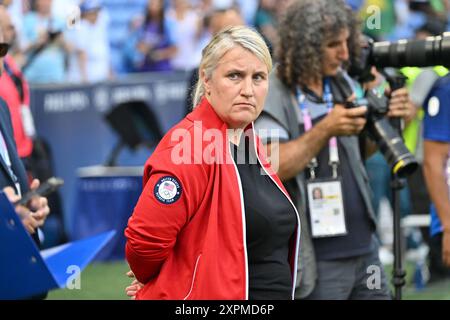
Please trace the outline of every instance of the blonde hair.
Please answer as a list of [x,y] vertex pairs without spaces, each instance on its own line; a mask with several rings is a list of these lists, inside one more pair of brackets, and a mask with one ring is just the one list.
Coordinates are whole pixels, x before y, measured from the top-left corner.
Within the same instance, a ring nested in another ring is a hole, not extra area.
[[202,52],[202,57],[199,68],[198,81],[194,90],[193,105],[193,109],[198,104],[205,93],[204,85],[201,76],[202,71],[204,71],[207,78],[211,77],[221,58],[230,50],[238,46],[240,46],[254,54],[259,59],[266,64],[269,72],[272,70],[272,59],[268,48],[264,40],[258,32],[248,27],[242,26],[235,26],[233,27],[229,27],[216,34]]

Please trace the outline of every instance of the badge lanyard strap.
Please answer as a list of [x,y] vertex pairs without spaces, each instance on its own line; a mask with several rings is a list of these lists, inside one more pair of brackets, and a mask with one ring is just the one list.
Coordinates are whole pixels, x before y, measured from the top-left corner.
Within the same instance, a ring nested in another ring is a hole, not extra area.
[[[302,113],[305,133],[312,129],[312,118],[310,114],[309,110],[306,105],[305,96],[298,87],[297,89],[297,97],[298,103]],[[337,170],[339,163],[339,158],[337,142],[337,138],[335,136],[330,138],[329,143],[329,164],[332,168],[333,172],[333,178],[337,178]],[[327,106],[328,113],[332,111],[333,106],[333,102],[330,84],[329,83],[329,78],[324,78],[324,96],[323,98]],[[319,165],[316,157],[311,159],[308,165],[310,171],[310,175],[311,179],[315,179],[315,168]]]
[[3,160],[6,165],[9,174],[15,184],[17,194],[21,195],[21,191],[17,176],[15,175],[12,169],[12,165],[11,160],[8,153],[6,143],[4,139],[3,135],[0,131],[0,156]]

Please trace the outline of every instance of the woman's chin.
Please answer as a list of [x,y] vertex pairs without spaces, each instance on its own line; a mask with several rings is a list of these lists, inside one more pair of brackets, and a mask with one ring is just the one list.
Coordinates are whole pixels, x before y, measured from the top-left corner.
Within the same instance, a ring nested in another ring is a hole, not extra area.
[[230,128],[236,128],[234,129],[240,128],[242,129],[246,127],[257,118],[252,114],[251,116],[250,114],[246,116],[242,116],[234,118],[228,123]]

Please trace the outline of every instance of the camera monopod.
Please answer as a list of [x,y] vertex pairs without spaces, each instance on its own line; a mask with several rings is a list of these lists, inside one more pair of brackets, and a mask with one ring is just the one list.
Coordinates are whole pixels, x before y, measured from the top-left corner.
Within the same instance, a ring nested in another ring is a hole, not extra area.
[[[402,254],[403,250],[403,234],[401,224],[400,195],[401,190],[406,186],[406,180],[404,177],[400,177],[395,166],[391,169],[391,179],[390,183],[392,199],[391,205],[393,209],[393,233],[394,237],[393,244],[394,262],[392,283],[394,286],[395,291],[394,300],[402,300],[402,288],[405,284],[406,271],[403,268]],[[383,70],[382,73],[390,85],[391,92],[404,87],[406,82],[406,78],[396,70],[392,71]],[[403,125],[403,119],[399,118],[394,118],[391,122],[392,127],[398,132],[400,137],[402,137]]]

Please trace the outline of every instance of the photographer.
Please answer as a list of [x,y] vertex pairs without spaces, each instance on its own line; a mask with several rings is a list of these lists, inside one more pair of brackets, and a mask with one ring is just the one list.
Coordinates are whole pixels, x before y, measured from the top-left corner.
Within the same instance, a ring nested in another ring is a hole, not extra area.
[[[268,145],[272,163],[279,157],[278,172],[300,213],[302,224],[301,242],[296,298],[319,299],[391,299],[388,286],[378,255],[378,245],[375,236],[375,219],[370,197],[370,189],[361,154],[358,136],[366,124],[367,106],[347,108],[341,103],[337,103],[331,93],[336,76],[341,75],[351,84],[351,80],[343,70],[351,56],[359,55],[360,27],[354,14],[343,0],[299,0],[289,7],[279,30],[281,43],[278,53],[279,67],[271,74],[269,91],[264,110],[256,123],[257,129],[278,134],[264,136],[259,132]],[[405,117],[411,112],[407,91],[403,89],[392,92],[388,116]],[[324,192],[320,206],[308,205],[307,199],[313,200],[312,193],[315,187],[321,187]],[[368,266],[378,266],[376,287],[370,286]],[[365,149],[367,153],[375,151],[374,144]],[[347,102],[355,99],[353,95],[348,97]]]

